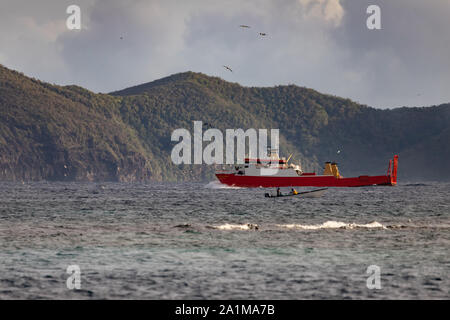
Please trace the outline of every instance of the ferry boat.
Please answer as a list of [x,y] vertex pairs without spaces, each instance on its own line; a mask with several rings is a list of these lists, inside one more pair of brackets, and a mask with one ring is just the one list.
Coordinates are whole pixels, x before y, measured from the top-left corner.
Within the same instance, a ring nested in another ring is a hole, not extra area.
[[397,182],[397,175],[398,157],[396,154],[393,159],[389,161],[389,166],[386,175],[373,176],[363,175],[356,177],[343,177],[339,172],[337,164],[333,162],[326,162],[323,174],[319,175],[314,172],[312,173],[303,172],[300,165],[288,164],[290,159],[280,158],[276,150],[270,150],[270,156],[266,159],[262,159],[258,158],[254,159],[248,157],[244,159],[244,164],[236,165],[232,168],[227,170],[216,170],[215,174],[218,180],[222,183],[229,186],[254,188],[255,187],[269,188],[274,187],[356,187],[377,185],[388,186],[394,186]]

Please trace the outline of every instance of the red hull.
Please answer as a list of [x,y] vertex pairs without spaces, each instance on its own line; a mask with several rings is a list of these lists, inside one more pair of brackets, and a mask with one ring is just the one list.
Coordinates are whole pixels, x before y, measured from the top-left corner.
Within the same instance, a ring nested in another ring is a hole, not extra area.
[[392,186],[396,185],[397,179],[397,170],[398,156],[395,155],[392,168],[390,162],[387,175],[377,176],[364,176],[345,178],[337,178],[334,176],[324,175],[318,176],[310,174],[306,174],[296,177],[255,176],[249,176],[233,174],[218,173],[216,175],[220,182],[229,186],[246,187],[261,187],[265,188],[274,187],[292,187],[296,186],[329,187],[356,187],[378,185],[383,185]]

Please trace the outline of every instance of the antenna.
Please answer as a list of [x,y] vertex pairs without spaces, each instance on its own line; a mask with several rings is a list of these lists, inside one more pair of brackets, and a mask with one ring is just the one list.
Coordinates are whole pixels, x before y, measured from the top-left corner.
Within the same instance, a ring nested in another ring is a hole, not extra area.
[[291,153],[286,162],[287,164],[293,155],[293,153]]

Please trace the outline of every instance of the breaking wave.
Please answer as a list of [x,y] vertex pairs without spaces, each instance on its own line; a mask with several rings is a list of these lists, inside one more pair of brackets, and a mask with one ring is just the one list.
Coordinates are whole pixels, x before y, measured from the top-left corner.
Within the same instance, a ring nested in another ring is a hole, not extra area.
[[317,230],[320,229],[344,229],[367,228],[378,228],[387,229],[387,227],[376,221],[366,224],[349,223],[336,221],[327,221],[321,224],[311,225],[294,224],[290,224],[276,225],[279,227],[291,229]]
[[260,227],[256,224],[246,223],[248,224],[229,224],[227,223],[225,224],[210,227],[214,229],[225,230],[258,230],[259,228]]
[[400,229],[423,228],[429,228],[446,229],[450,228],[449,224],[427,225],[403,224],[382,224],[376,221],[368,223],[351,223],[339,221],[327,221],[320,224],[298,224],[294,223],[290,224],[273,224],[271,223],[262,225],[254,223],[226,223],[214,225],[200,225],[194,226],[190,224],[183,224],[174,226],[174,228],[188,229],[189,228],[198,228],[199,230],[203,228],[209,229],[231,231],[272,231],[289,229],[290,230],[324,230],[328,229],[332,230],[345,229],[343,230],[358,229]]

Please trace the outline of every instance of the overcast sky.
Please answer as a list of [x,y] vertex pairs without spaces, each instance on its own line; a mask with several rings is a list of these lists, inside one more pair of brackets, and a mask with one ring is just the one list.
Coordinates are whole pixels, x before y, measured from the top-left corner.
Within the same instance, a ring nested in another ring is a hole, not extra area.
[[[294,84],[312,88],[321,92],[350,98],[358,102],[380,108],[403,106],[425,106],[450,102],[450,0],[227,0],[179,0],[175,1],[115,0],[0,0],[0,64],[48,82],[60,84],[76,84],[97,92],[109,92],[188,70],[205,73],[248,86],[270,86],[282,84]],[[66,26],[66,8],[72,4],[80,5],[82,27],[80,31],[68,30]],[[381,7],[381,30],[368,30],[366,26],[367,8],[371,3]],[[234,72],[227,71],[222,65],[230,66]],[[252,28],[239,28],[242,23]],[[267,33],[265,37],[260,36],[259,32]]]

